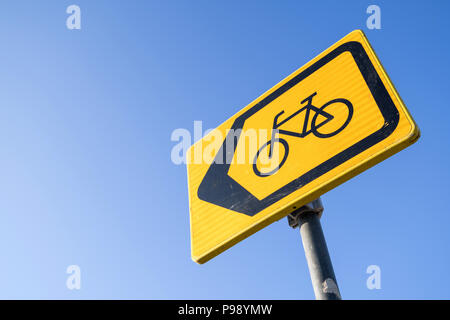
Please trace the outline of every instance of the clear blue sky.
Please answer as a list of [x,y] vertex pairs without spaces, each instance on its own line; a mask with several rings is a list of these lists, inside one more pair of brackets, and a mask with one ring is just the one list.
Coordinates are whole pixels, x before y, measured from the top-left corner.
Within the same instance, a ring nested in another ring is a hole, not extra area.
[[[0,7],[0,38],[3,44],[0,53],[0,298],[143,298],[180,299],[215,298],[312,299],[313,293],[298,230],[291,230],[284,219],[266,228],[204,265],[191,262],[186,167],[171,163],[170,152],[175,143],[169,140],[175,128],[193,129],[193,120],[202,120],[205,129],[215,127],[272,86],[354,29],[363,29],[422,132],[422,137],[416,144],[323,196],[325,211],[322,222],[343,298],[368,299],[450,298],[448,271],[450,260],[450,201],[450,147],[449,34],[448,1],[150,1],[17,1],[3,1]],[[82,30],[66,29],[66,7],[72,4],[80,5],[82,13]],[[73,264],[81,266],[81,290],[67,290],[66,285],[66,267]],[[371,4],[380,5],[382,30],[368,30],[366,8]],[[381,290],[368,290],[366,268],[373,263],[381,267]]]

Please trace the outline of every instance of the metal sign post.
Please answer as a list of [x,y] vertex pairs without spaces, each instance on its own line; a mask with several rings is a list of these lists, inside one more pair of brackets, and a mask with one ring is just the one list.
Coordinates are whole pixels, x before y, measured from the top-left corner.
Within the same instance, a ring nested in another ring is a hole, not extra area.
[[341,296],[339,290],[333,268],[320,222],[320,217],[323,211],[323,206],[320,198],[319,198],[288,215],[288,221],[290,226],[294,228],[299,227],[303,245],[315,294],[316,300],[340,300]]

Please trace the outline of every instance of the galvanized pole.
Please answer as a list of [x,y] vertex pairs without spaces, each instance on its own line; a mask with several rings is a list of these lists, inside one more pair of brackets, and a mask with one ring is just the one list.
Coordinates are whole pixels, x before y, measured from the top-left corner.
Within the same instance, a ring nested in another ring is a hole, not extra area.
[[299,227],[303,245],[315,294],[316,300],[340,300],[341,297],[326,243],[320,221],[320,217],[323,211],[322,203],[320,198],[293,212],[288,217],[289,225],[294,228]]

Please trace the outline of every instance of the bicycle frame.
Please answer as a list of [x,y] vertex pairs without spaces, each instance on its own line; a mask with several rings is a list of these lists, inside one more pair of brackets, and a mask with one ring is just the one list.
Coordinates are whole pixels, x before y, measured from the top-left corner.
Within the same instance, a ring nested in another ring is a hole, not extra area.
[[[273,151],[273,143],[278,142],[285,146],[286,152],[277,170],[283,165],[286,159],[289,147],[288,142],[284,139],[280,137],[276,138],[276,134],[282,134],[300,138],[303,138],[312,133],[318,138],[328,138],[334,136],[343,130],[347,126],[351,119],[353,114],[353,106],[351,102],[346,99],[341,98],[337,98],[329,101],[318,108],[312,104],[312,99],[318,93],[316,91],[300,103],[302,104],[307,103],[307,104],[280,122],[279,117],[284,114],[284,110],[280,112],[274,117],[271,139],[259,149],[255,157],[253,168],[256,175],[261,176],[267,176],[260,173],[256,166],[257,157],[264,147],[269,147],[269,158],[272,158]],[[332,132],[324,133],[319,132],[318,129],[333,119],[335,117],[323,109],[334,103],[343,103],[348,109],[348,116],[344,124],[339,128]],[[282,125],[305,110],[306,110],[305,118],[303,124],[303,126],[300,132],[279,129]],[[309,122],[311,110],[314,112],[309,130],[307,130]],[[320,115],[326,119],[317,124],[316,122],[319,115]],[[272,171],[269,175],[270,175],[277,171]]]
[[[282,111],[274,117],[272,134],[271,137],[272,142],[275,138],[276,133],[281,134],[292,136],[300,138],[303,138],[312,133],[312,128],[309,130],[307,130],[309,121],[310,113],[311,110],[317,113],[324,113],[320,109],[312,105],[312,101],[313,97],[318,93],[315,92],[301,102],[301,104],[307,102],[307,105],[292,114],[285,119],[280,122],[278,122],[279,117],[286,111]],[[298,132],[279,129],[278,128],[285,123],[302,112],[302,111],[306,110],[306,112],[302,130],[301,132]],[[330,115],[329,114],[330,118],[325,121],[320,125],[322,125],[334,118]],[[272,145],[269,148],[269,158],[272,154]]]

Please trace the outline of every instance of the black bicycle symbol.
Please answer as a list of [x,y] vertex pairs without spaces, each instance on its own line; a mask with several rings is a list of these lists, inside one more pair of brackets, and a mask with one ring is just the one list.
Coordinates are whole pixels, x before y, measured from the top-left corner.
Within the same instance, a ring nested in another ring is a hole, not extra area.
[[[289,147],[288,142],[284,139],[279,137],[275,137],[276,133],[302,138],[312,134],[319,138],[328,138],[336,135],[342,131],[350,122],[353,114],[353,105],[348,99],[339,98],[329,101],[319,108],[318,108],[312,104],[312,99],[318,93],[315,92],[302,101],[301,104],[307,103],[307,105],[303,107],[283,120],[279,122],[279,118],[284,112],[283,110],[274,117],[271,139],[264,144],[256,153],[253,163],[253,170],[256,175],[262,177],[266,177],[274,174],[282,167],[286,160],[289,152]],[[276,168],[266,173],[261,173],[257,166],[257,160],[263,150],[267,147],[269,147],[268,157],[271,159],[273,155],[274,143],[279,143],[284,149],[284,153],[283,157]],[[332,132],[328,133],[321,133],[319,130],[322,126],[333,120],[335,117],[324,110],[331,105],[338,103],[343,103],[348,109],[348,115],[346,120],[339,128]],[[290,131],[279,129],[280,125],[281,126],[306,109],[305,118],[301,132]],[[310,130],[307,130],[311,111],[314,111],[310,126]],[[321,123],[317,124],[318,117],[319,115],[325,118]]]

